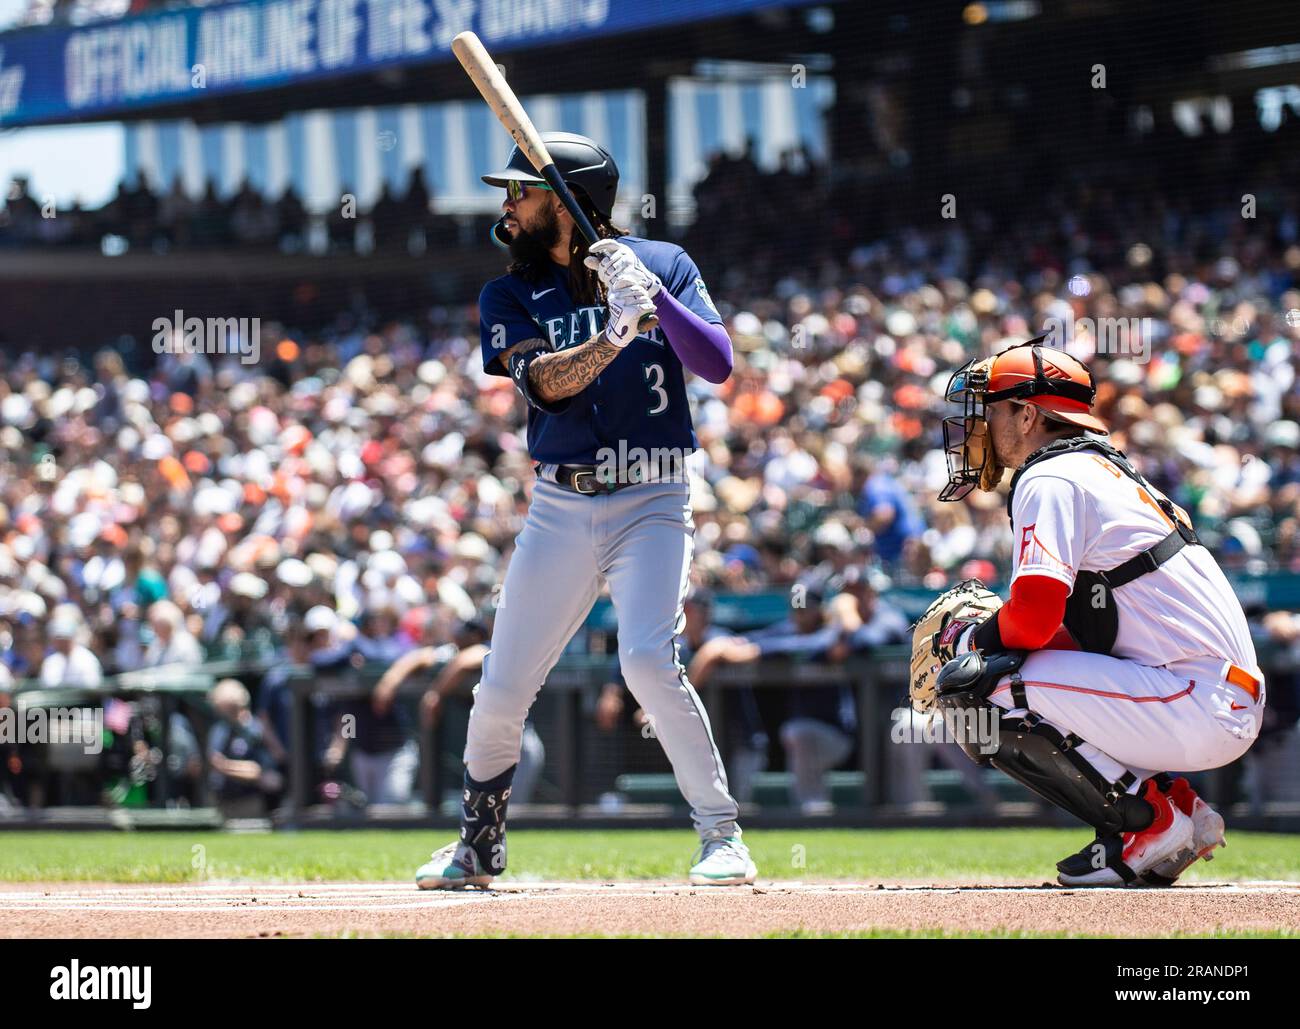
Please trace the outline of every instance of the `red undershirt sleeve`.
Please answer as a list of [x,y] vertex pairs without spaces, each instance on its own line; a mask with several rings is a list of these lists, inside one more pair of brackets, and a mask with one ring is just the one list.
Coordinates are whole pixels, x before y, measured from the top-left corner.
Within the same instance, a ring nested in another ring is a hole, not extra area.
[[1058,579],[1043,575],[1021,575],[1012,584],[1009,601],[997,612],[998,633],[1005,648],[1010,650],[1078,649],[1062,624],[1070,588]]

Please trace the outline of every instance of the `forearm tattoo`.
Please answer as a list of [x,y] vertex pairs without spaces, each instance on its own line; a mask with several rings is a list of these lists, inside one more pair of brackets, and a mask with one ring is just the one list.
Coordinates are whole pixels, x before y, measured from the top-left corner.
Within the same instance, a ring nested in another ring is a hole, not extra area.
[[[617,356],[622,350],[607,341],[604,333],[600,333],[583,343],[563,350],[545,354],[531,362],[528,373],[529,383],[535,395],[545,402],[550,403],[576,395],[589,385]],[[529,350],[546,345],[540,340],[536,340],[537,347],[529,346],[530,340],[520,346]]]

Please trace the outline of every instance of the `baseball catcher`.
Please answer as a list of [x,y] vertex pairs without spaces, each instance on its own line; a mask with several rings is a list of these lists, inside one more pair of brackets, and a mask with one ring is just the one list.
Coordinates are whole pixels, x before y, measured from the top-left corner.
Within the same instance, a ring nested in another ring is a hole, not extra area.
[[684,462],[696,445],[685,384],[687,370],[718,384],[732,372],[731,342],[696,265],[680,246],[631,236],[611,222],[619,175],[610,152],[594,141],[568,132],[542,136],[565,182],[602,238],[588,248],[574,228],[574,219],[517,146],[504,169],[483,177],[504,190],[503,215],[492,231],[514,258],[507,273],[485,285],[479,301],[484,372],[510,378],[528,409],[528,448],[537,476],[526,520],[510,561],[468,727],[460,836],[416,872],[423,890],[485,886],[506,868],[506,816],[526,716],[543,681],[607,584],[618,621],[619,662],[627,685],[647,715],[690,806],[701,844],[688,876],[697,885],[751,884],[757,874],[737,821],[738,812],[705,710],[681,663],[676,637],[681,631],[695,529]]
[[1149,484],[1122,453],[1098,437],[1109,431],[1091,412],[1096,388],[1088,368],[1038,338],[957,370],[948,384],[946,398],[964,409],[943,424],[950,479],[939,500],[956,501],[976,488],[992,492],[1013,468],[1007,504],[1013,530],[1014,561],[1009,600],[1004,604],[975,580],[964,582],[937,599],[915,627],[910,695],[916,711],[939,710],[950,724],[972,726],[979,708],[994,708],[997,740],[957,739],[968,757],[993,766],[1094,828],[1095,840],[1057,865],[1062,885],[1171,885],[1188,866],[1224,843],[1222,818],[1177,773],[1217,768],[1238,759],[1258,736],[1266,692],[1242,607],[1184,511]]

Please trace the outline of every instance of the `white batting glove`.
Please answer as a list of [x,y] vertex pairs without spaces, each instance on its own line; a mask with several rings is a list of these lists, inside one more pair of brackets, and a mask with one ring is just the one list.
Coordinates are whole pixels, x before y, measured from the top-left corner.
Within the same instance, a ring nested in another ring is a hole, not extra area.
[[627,278],[641,286],[650,297],[654,298],[662,288],[661,280],[643,264],[630,247],[613,239],[601,239],[589,247],[589,256],[584,259],[585,266],[595,271],[604,287],[608,289],[621,278]]
[[656,307],[644,288],[627,278],[622,278],[615,281],[609,292],[607,300],[608,312],[604,334],[609,343],[621,349],[625,347],[638,335],[640,322],[648,314],[655,314]]

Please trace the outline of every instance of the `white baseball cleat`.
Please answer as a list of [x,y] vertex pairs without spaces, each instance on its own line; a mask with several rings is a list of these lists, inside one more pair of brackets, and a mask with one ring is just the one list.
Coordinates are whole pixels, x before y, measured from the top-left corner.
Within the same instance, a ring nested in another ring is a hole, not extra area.
[[1222,817],[1195,793],[1187,779],[1179,777],[1173,781],[1168,794],[1174,806],[1190,818],[1193,824],[1193,841],[1188,849],[1154,866],[1140,877],[1145,884],[1156,886],[1170,886],[1191,865],[1199,859],[1213,860],[1215,848],[1226,846],[1224,835],[1225,824]]
[[1142,796],[1155,810],[1155,818],[1147,829],[1098,840],[1078,854],[1058,863],[1058,882],[1066,886],[1104,886],[1147,885],[1142,877],[1168,861],[1181,861],[1192,848],[1195,833],[1192,818],[1185,814],[1159,789],[1154,780],[1146,780]]
[[704,840],[698,854],[699,858],[692,866],[689,873],[689,882],[694,885],[715,885],[719,886],[752,884],[756,880],[757,870],[746,846],[738,836],[713,836]]
[[426,890],[443,889],[456,890],[468,886],[489,887],[493,877],[483,871],[473,850],[461,843],[454,842],[433,853],[429,862],[421,866],[417,871],[415,879],[417,887]]

